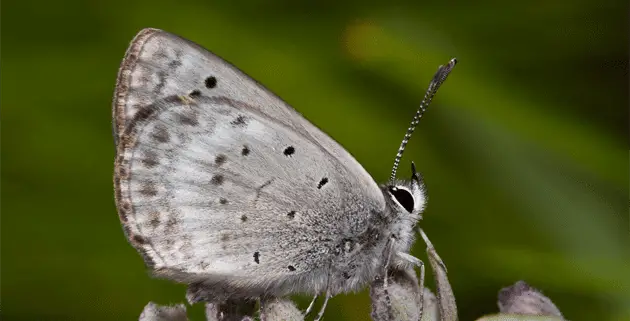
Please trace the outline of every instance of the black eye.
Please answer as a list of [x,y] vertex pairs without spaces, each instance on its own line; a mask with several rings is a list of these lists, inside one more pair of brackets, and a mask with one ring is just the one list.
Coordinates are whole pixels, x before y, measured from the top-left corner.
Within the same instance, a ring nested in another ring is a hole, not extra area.
[[389,191],[394,197],[398,203],[402,206],[410,213],[413,211],[414,205],[414,201],[413,197],[410,192],[405,189],[395,187],[391,187],[390,186]]

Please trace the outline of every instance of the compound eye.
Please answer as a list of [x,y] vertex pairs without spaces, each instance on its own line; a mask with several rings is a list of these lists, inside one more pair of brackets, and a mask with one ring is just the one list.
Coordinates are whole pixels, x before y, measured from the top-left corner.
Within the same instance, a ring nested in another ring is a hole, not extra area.
[[404,208],[410,213],[413,211],[414,207],[414,200],[412,194],[407,190],[403,188],[399,188],[392,186],[393,187],[389,187],[389,192],[393,195],[395,200]]

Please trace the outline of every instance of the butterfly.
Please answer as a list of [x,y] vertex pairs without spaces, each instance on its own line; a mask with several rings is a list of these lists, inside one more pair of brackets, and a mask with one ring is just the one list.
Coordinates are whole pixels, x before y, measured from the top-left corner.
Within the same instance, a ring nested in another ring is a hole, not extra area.
[[395,175],[405,147],[425,109],[456,63],[454,59],[439,68],[397,154],[390,181],[380,186],[345,149],[277,96],[229,63],[194,43],[161,30],[146,28],[137,34],[127,51],[118,75],[113,104],[113,129],[117,150],[114,179],[117,208],[127,239],[139,252],[155,276],[189,284],[191,288],[203,289],[203,296],[190,299],[213,301],[287,295],[299,293],[326,296],[318,317],[322,316],[329,298],[337,294],[359,290],[376,277],[384,274],[390,266],[425,266],[409,253],[426,200],[424,182],[412,164],[411,180],[397,180]]

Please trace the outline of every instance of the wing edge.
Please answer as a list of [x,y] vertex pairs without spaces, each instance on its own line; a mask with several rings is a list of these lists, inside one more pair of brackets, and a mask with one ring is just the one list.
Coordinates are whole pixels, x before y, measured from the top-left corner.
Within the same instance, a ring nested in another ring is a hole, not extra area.
[[113,128],[115,144],[117,145],[124,131],[127,122],[125,120],[125,111],[126,101],[129,94],[130,80],[130,72],[136,65],[141,51],[150,38],[157,34],[166,32],[162,30],[153,28],[145,28],[138,32],[134,37],[126,51],[118,72],[112,105]]

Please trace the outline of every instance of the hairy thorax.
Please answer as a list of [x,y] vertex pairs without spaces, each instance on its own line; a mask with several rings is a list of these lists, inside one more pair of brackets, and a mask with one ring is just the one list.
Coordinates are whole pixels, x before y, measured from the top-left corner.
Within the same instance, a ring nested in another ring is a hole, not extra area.
[[331,266],[331,293],[358,291],[375,278],[385,273],[386,265],[400,265],[404,263],[396,257],[396,253],[402,252],[408,253],[414,241],[413,229],[418,219],[408,215],[402,216],[397,213],[386,211],[382,213],[373,213],[362,231],[353,237],[344,239],[335,246],[334,251],[335,257]]

